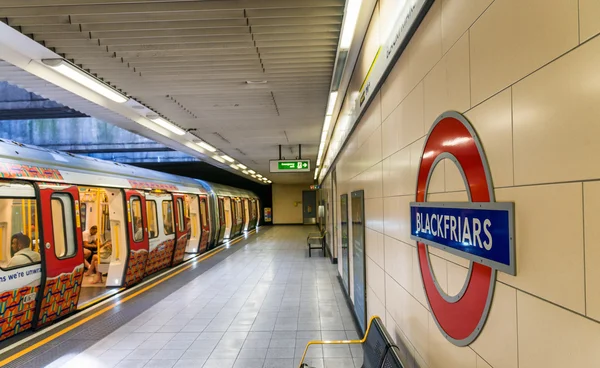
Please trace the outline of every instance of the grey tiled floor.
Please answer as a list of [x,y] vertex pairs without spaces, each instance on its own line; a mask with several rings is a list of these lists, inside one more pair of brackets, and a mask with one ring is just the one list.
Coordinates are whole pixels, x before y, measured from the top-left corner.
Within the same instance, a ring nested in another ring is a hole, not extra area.
[[[288,368],[297,367],[307,342],[312,339],[356,339],[357,335],[351,315],[338,282],[336,266],[316,252],[309,259],[305,243],[309,227],[280,226],[260,235],[260,241],[249,244],[129,322],[85,351],[73,357],[61,366],[71,368],[117,367],[122,368],[152,367],[255,368]],[[337,368],[360,367],[362,360],[361,347],[326,346],[310,348],[308,363],[317,368]]]

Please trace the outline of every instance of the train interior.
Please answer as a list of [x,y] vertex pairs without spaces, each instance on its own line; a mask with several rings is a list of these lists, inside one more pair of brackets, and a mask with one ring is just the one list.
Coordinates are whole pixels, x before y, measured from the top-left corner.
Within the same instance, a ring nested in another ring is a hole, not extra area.
[[124,210],[122,192],[117,189],[113,189],[89,187],[79,187],[80,201],[81,229],[83,233],[85,265],[86,269],[82,285],[82,289],[78,305],[86,304],[94,299],[116,291],[121,284],[126,265],[126,258],[129,253],[127,247],[125,212]]
[[198,247],[202,236],[202,228],[201,219],[202,215],[200,212],[200,203],[198,195],[186,195],[181,199],[180,204],[183,204],[183,216],[189,219],[187,223],[188,229],[187,229],[190,233],[189,240],[186,247],[186,253],[184,257],[184,261],[194,256],[199,251]]
[[233,218],[232,214],[233,208],[230,197],[223,197],[223,206],[225,222],[224,240],[230,239],[232,237],[233,223]]
[[[0,183],[0,268],[5,271],[28,265],[40,263],[39,234],[37,203],[33,186],[28,184]],[[27,252],[27,256],[16,257],[15,254],[17,250],[12,246],[13,240],[18,235],[25,235],[21,237],[22,241],[30,249],[20,253]]]

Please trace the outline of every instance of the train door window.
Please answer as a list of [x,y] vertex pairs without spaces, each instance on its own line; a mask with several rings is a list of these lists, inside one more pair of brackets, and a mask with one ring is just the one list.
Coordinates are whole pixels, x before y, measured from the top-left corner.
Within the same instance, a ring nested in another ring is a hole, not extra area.
[[80,214],[81,228],[83,229],[87,229],[86,225],[87,211],[87,204],[85,203],[81,203],[80,208]]
[[68,193],[54,193],[51,198],[51,208],[53,224],[54,242],[55,255],[60,259],[71,258],[76,254],[76,243],[74,233],[73,199]]
[[174,230],[173,223],[173,202],[169,200],[170,201],[163,201],[162,204],[162,209],[163,223],[164,231],[165,235],[168,235],[173,234]]
[[225,224],[226,220],[225,218],[224,199],[220,198],[218,204],[219,202],[219,212],[220,222],[221,224]]
[[200,207],[201,219],[202,227],[205,228],[207,227],[207,221],[206,210],[205,205],[206,207],[206,202],[203,198],[200,202]]
[[143,226],[142,211],[141,206],[142,208],[140,197],[136,196],[132,196],[130,199],[130,206],[132,214],[132,222],[133,238],[134,242],[139,242],[143,240]]
[[[177,198],[177,206],[178,218],[179,220],[177,225],[178,227],[178,231],[180,232],[184,232],[185,230],[185,220],[184,220],[186,216],[184,214],[184,202],[183,198]],[[164,206],[165,202],[163,202],[163,214],[164,212]]]
[[[3,269],[12,269],[39,263],[41,259],[39,252],[39,242],[37,218],[37,204],[35,198],[0,198],[0,267]],[[6,190],[8,195],[12,194],[11,188],[0,188],[0,197],[4,194],[3,191]],[[31,188],[31,194],[33,197],[33,188]]]
[[158,232],[157,211],[156,202],[153,200],[147,200],[146,203],[147,216],[149,236],[150,239],[158,237]]

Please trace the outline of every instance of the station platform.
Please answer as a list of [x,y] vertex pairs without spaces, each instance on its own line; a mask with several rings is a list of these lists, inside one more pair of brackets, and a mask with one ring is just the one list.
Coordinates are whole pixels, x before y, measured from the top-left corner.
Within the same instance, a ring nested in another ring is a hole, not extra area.
[[[18,341],[10,339],[0,346],[0,366],[8,367],[131,368],[137,367],[270,368],[297,368],[308,340],[358,339],[355,322],[337,277],[337,269],[328,258],[318,256],[309,258],[305,236],[315,228],[306,226],[274,226],[260,228],[257,233],[233,241],[228,245],[188,262],[83,311],[51,327],[26,336]],[[363,349],[345,346],[326,346],[311,350],[306,362],[315,367],[361,367]]]

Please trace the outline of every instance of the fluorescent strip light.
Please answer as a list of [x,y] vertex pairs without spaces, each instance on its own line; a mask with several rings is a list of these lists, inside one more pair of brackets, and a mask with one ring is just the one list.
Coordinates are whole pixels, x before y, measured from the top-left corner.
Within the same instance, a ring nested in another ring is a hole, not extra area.
[[182,136],[186,134],[186,131],[180,128],[168,121],[160,117],[156,118],[150,118],[150,120],[164,128],[178,135]]
[[328,115],[328,116],[333,114],[333,110],[337,99],[338,93],[337,91],[333,91],[335,92],[331,92],[330,95],[328,103],[326,115]]
[[256,174],[256,172],[252,170],[248,170],[249,173],[252,174]]
[[230,167],[236,170],[239,170],[238,166],[237,166],[233,164],[231,165],[230,166]]
[[351,45],[360,10],[361,6],[362,0],[348,0],[344,17],[343,24],[342,32],[340,38],[339,49],[349,49]]
[[328,132],[325,129],[322,133],[321,139],[321,143],[324,143],[326,141],[327,135]]
[[229,162],[233,162],[236,161],[232,158],[226,155],[222,155],[221,157],[227,161]]
[[117,103],[124,103],[130,99],[115,89],[102,82],[96,78],[90,75],[81,69],[61,59],[46,59],[41,61],[59,73],[76,82]]
[[212,158],[217,161],[223,163],[225,163],[225,160],[221,157],[217,155],[213,155]]
[[238,163],[237,166],[242,169],[246,170],[247,168],[245,165]]
[[249,172],[245,170],[242,171],[242,172],[247,175],[249,174]]
[[273,182],[270,180],[268,180],[267,183],[271,184]]
[[324,120],[323,131],[328,131],[329,129],[332,117],[329,115],[327,116],[326,116]]
[[261,178],[262,178],[262,175],[258,174],[256,174],[256,177]]
[[205,142],[200,142],[196,144],[200,145],[199,146],[209,151],[210,152],[215,152],[216,150],[216,148]]
[[251,175],[251,177],[256,178],[256,175]]

